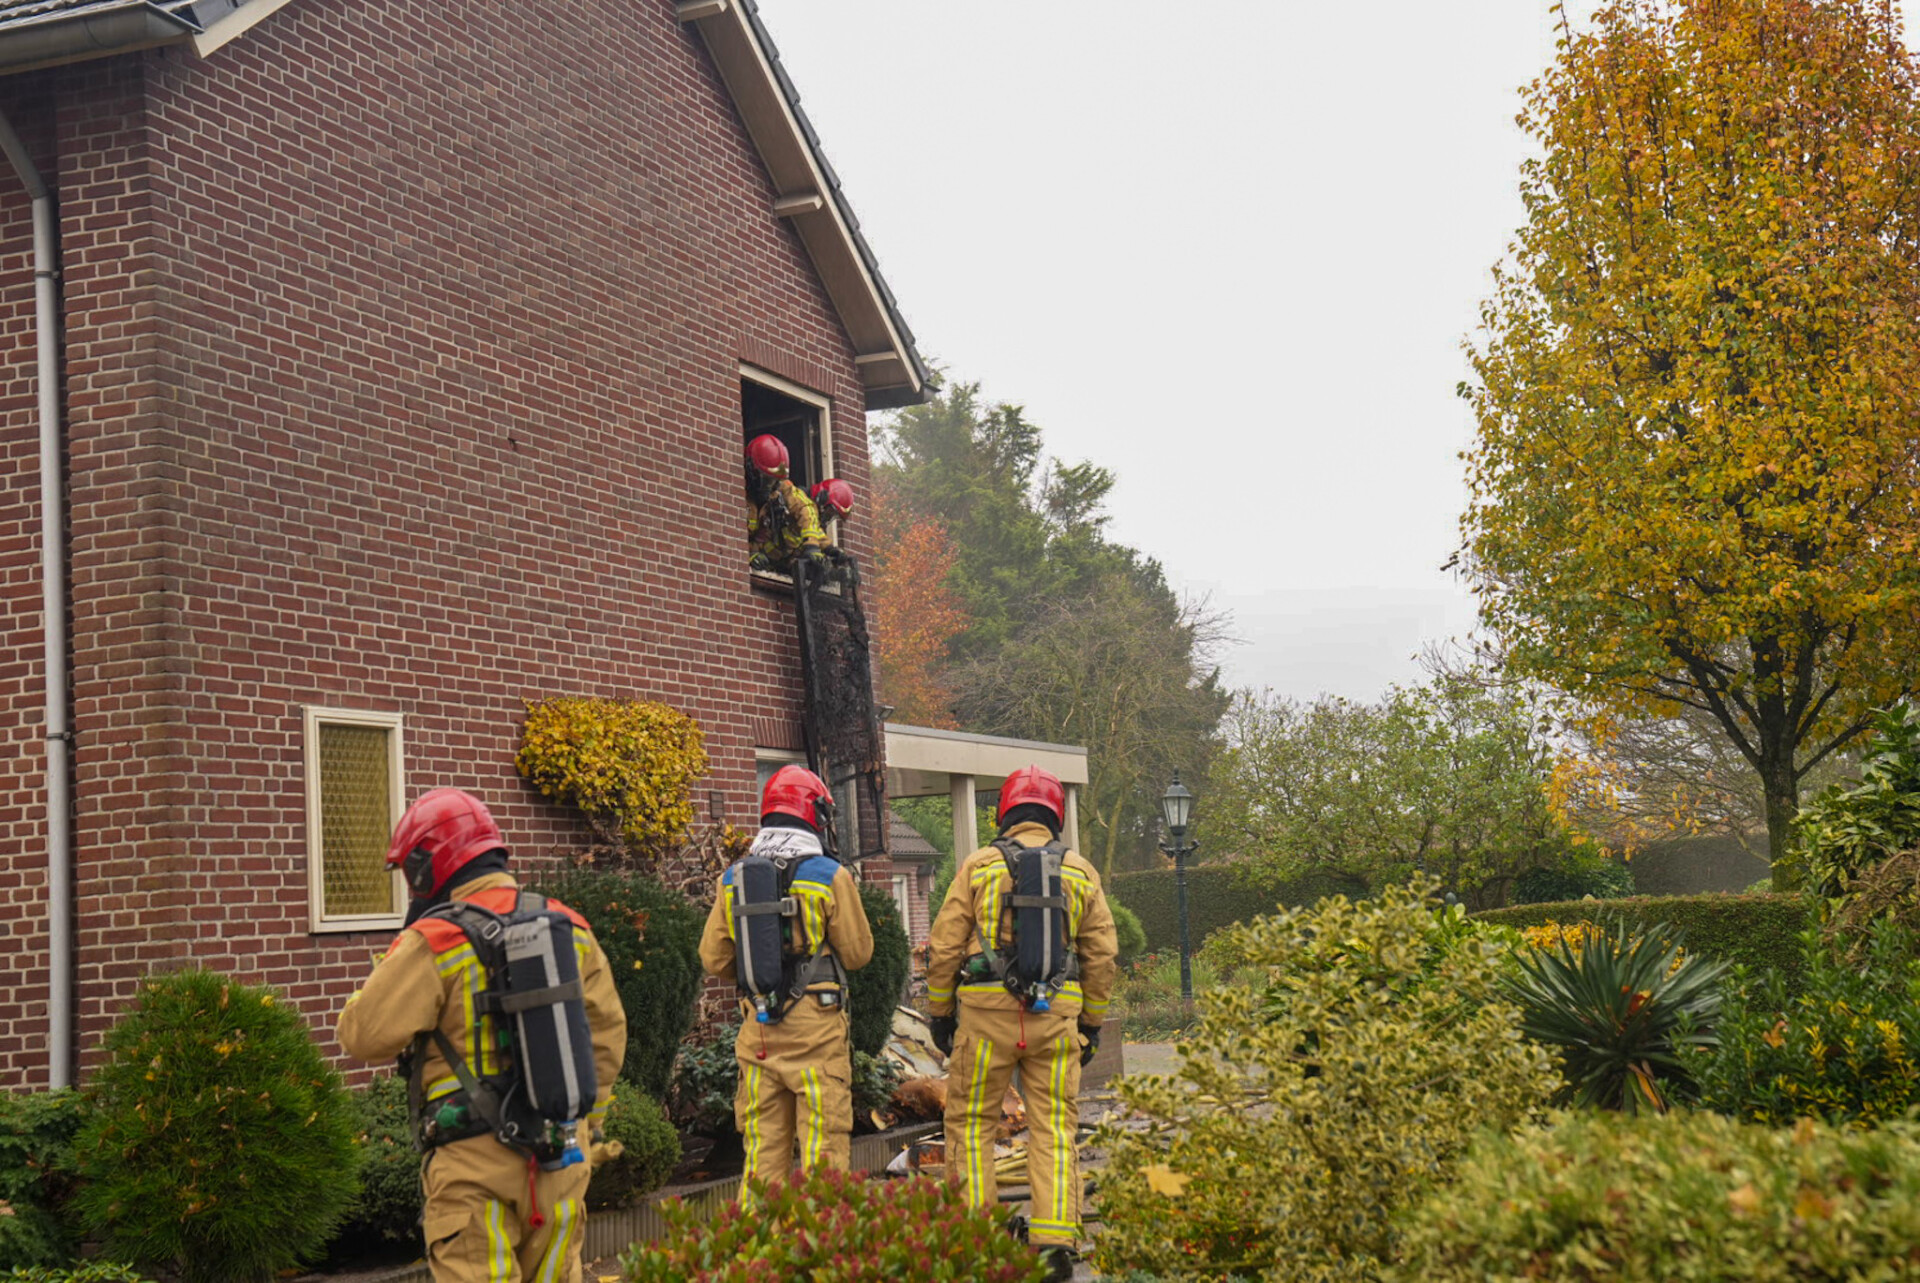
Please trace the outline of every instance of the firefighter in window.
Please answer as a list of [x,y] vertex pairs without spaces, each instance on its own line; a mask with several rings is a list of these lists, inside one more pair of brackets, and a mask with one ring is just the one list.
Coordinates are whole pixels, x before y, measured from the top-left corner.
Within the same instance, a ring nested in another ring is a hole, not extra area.
[[930,931],[927,983],[933,1038],[948,1060],[949,1081],[945,1120],[947,1172],[975,1207],[997,1206],[994,1145],[1004,1094],[1017,1071],[1030,1125],[1027,1166],[1032,1201],[1027,1234],[1048,1265],[1050,1278],[1070,1279],[1080,1222],[1080,1185],[1076,1141],[1080,1069],[1095,1053],[1115,978],[1118,947],[1113,919],[1094,867],[1060,840],[1066,798],[1059,778],[1033,765],[1009,774],[1000,792],[996,842],[967,856],[958,868]]
[[817,774],[791,764],[776,771],[763,790],[761,828],[746,855],[722,874],[699,948],[707,972],[738,984],[742,1022],[735,1049],[739,1068],[734,1115],[745,1146],[745,1174],[769,1183],[786,1177],[793,1169],[797,1142],[800,1167],[848,1168],[852,1112],[847,971],[866,966],[874,949],[871,931],[853,874],[833,857],[831,795]]
[[827,541],[814,501],[789,478],[790,457],[787,448],[776,436],[765,434],[756,437],[747,445],[747,474],[751,506],[748,525],[751,568],[792,574],[797,560],[816,562],[825,556]]
[[412,896],[406,926],[339,1017],[338,1037],[349,1054],[365,1062],[398,1058],[409,1085],[409,1116],[422,1158],[426,1257],[435,1283],[580,1279],[589,1152],[628,1046],[626,1020],[608,964],[583,917],[556,901],[522,891],[509,871],[505,840],[483,803],[460,790],[439,787],[414,802],[395,829],[385,863],[402,872]]

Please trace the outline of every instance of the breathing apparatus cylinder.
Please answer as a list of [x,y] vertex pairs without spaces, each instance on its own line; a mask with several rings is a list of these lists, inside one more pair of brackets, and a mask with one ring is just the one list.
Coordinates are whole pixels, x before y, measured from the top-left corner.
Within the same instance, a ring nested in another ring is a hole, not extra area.
[[[501,1010],[512,1014],[527,1101],[539,1117],[566,1130],[589,1113],[596,1099],[597,1085],[590,1026],[584,1009],[573,923],[563,912],[534,912],[507,923],[505,930],[506,981]],[[572,1144],[578,1162],[577,1139]]]

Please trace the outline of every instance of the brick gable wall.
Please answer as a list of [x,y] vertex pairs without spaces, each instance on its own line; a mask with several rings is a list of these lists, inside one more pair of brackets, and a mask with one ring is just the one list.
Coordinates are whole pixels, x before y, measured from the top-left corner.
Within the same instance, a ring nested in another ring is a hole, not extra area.
[[[667,0],[587,0],[527,14],[460,0],[300,0],[207,61],[169,49],[0,82],[0,99],[34,129],[33,93],[54,89],[57,114],[37,135],[58,171],[67,265],[82,1053],[88,1051],[144,971],[188,960],[282,987],[324,1029],[385,935],[308,935],[301,708],[314,704],[405,713],[408,795],[448,782],[479,792],[525,857],[579,845],[579,827],[524,786],[511,765],[522,701],[561,692],[662,698],[701,721],[726,817],[752,822],[754,719],[797,717],[797,675],[787,603],[747,582],[739,466],[738,363],[747,359],[832,397],[838,470],[864,492],[868,476],[861,392],[847,341],[795,236],[768,212],[772,193],[716,73]],[[0,521],[4,661],[24,674],[9,732],[29,760],[37,730],[37,509],[16,529],[11,508]],[[0,877],[31,904],[44,843],[32,802],[36,776],[19,763],[0,809]],[[6,429],[0,464],[11,497],[33,493],[29,352],[13,343],[0,358]],[[0,1083],[40,1074],[30,999],[0,1001]],[[25,200],[0,186],[0,261],[21,281]],[[16,284],[7,285],[0,325],[21,333]],[[12,942],[43,950],[42,925],[19,919]],[[24,995],[44,980],[10,959]],[[866,551],[857,519],[845,541]]]

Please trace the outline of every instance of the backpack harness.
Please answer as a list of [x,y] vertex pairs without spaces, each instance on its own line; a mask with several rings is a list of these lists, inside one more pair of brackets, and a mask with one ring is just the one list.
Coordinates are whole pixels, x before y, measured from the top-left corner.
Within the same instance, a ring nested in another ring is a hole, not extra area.
[[736,967],[739,990],[752,1001],[758,1024],[776,1023],[815,983],[837,983],[843,995],[848,987],[847,974],[823,937],[811,953],[801,954],[792,947],[801,913],[799,901],[790,888],[801,865],[811,859],[831,858],[816,854],[766,856],[749,853],[731,869],[732,902],[730,912],[736,945]]
[[[502,914],[465,900],[438,906],[420,917],[443,919],[459,926],[484,969],[488,986],[473,998],[474,1015],[495,1017],[495,1038],[505,1066],[497,1073],[478,1076],[439,1028],[420,1033],[400,1061],[408,1080],[409,1115],[417,1147],[422,1150],[488,1133],[549,1171],[582,1162],[577,1125],[595,1105],[597,1086],[591,1036],[574,942],[575,921],[541,895],[521,891],[512,909]],[[423,1079],[424,1051],[431,1042],[459,1081],[458,1090],[439,1098],[436,1110],[427,1114]]]
[[991,844],[1003,858],[1013,886],[1004,901],[1011,911],[1013,939],[1011,950],[996,949],[987,943],[983,924],[976,921],[976,936],[980,949],[975,970],[981,965],[1030,1011],[1048,1013],[1052,998],[1066,983],[1079,979],[1079,957],[1068,945],[1068,905],[1061,873],[1067,845],[1057,840],[1032,848],[1003,836]]

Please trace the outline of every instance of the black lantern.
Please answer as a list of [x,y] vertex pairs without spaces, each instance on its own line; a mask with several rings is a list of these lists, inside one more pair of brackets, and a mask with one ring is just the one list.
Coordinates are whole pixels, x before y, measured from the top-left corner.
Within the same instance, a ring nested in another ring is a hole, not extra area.
[[1182,842],[1188,829],[1193,803],[1193,796],[1187,788],[1181,784],[1176,770],[1173,780],[1161,798],[1162,815],[1168,830],[1172,845],[1178,847]]
[[1187,840],[1194,798],[1190,791],[1181,784],[1176,771],[1173,780],[1160,799],[1163,819],[1167,827],[1168,839],[1161,848],[1174,860],[1176,872],[1180,950],[1182,999],[1187,1009],[1191,1010],[1193,995],[1192,991],[1186,877],[1186,858],[1199,844]]

